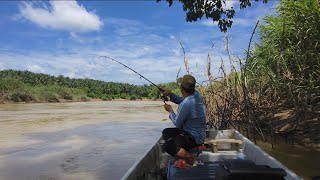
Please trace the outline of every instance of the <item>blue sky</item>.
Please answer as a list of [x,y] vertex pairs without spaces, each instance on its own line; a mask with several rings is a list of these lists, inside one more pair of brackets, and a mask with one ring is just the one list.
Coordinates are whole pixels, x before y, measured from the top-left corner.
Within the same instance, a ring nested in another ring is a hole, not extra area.
[[[175,1],[171,7],[164,1],[159,2],[153,1],[76,1],[70,0],[68,1],[0,1],[0,70],[6,69],[27,70],[38,73],[44,73],[57,76],[62,75],[74,78],[88,78],[106,81],[123,82],[134,84],[149,84],[146,81],[122,66],[109,60],[99,58],[100,55],[110,56],[122,62],[156,83],[175,81],[178,70],[181,68],[180,76],[186,73],[184,66],[184,57],[179,44],[179,38],[185,49],[191,73],[201,82],[206,80],[207,55],[210,49],[212,61],[211,73],[217,77],[222,58],[228,68],[229,62],[225,49],[225,36],[211,20],[204,19],[194,23],[185,22],[185,15],[179,2]],[[236,62],[239,57],[243,57],[256,21],[264,16],[273,12],[277,1],[269,1],[267,5],[260,2],[252,2],[252,7],[239,11],[239,4],[235,1],[227,1],[226,6],[233,6],[236,10],[233,28],[229,31],[230,37],[230,47],[232,55]],[[210,48],[214,42],[214,48]]]

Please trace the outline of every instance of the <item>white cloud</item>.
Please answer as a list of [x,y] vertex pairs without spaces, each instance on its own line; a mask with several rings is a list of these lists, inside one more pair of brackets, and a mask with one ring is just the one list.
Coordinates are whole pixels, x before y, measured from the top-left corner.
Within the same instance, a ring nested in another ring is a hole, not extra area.
[[94,12],[90,12],[86,10],[83,6],[78,4],[75,0],[69,1],[50,1],[51,9],[43,5],[39,7],[39,3],[30,3],[24,2],[20,7],[20,16],[34,23],[43,28],[59,30],[63,30],[71,32],[81,32],[98,31],[104,25],[100,19]]
[[251,26],[249,27],[253,26],[254,22],[255,24],[255,19],[249,18],[251,19],[247,18],[234,18],[233,21],[233,26],[237,26],[246,27]]
[[[225,0],[227,1],[223,1],[223,5],[225,5],[225,7],[229,9],[229,8],[234,7],[235,7],[235,4],[239,4],[240,3],[236,0]],[[207,0],[209,1],[204,1],[204,5],[206,3],[213,3],[214,5],[215,1],[216,0]]]
[[76,33],[72,32],[70,34],[71,39],[73,39],[78,42],[80,43],[84,43],[84,41],[80,36],[79,37]]
[[214,26],[218,23],[217,22],[213,22],[213,20],[211,19],[208,19],[201,21],[201,24],[205,26],[210,26],[208,27]]
[[134,20],[129,19],[109,17],[104,19],[104,22],[110,26],[114,28],[114,31],[117,35],[122,36],[129,36],[136,35],[142,32],[143,32],[144,28],[146,28],[142,22]]
[[234,6],[239,4],[239,2],[235,0],[227,0],[225,4],[226,5],[226,9],[227,7],[228,9],[232,7],[235,9],[236,7]]
[[[86,43],[93,37],[82,34],[71,32],[69,38],[83,43],[77,43],[74,46],[74,41],[69,41],[63,37],[56,39],[55,43],[59,49],[53,51],[49,49],[45,51],[26,51],[22,53],[2,54],[0,51],[0,59],[4,59],[4,66],[24,71],[27,67],[20,62],[26,62],[31,65],[37,65],[40,67],[33,66],[28,69],[34,72],[39,72],[41,67],[47,75],[48,74],[57,76],[60,75],[68,76],[72,78],[88,78],[106,81],[121,82],[127,82],[133,84],[148,84],[148,82],[119,64],[106,59],[99,59],[99,55],[104,55],[112,57],[122,62],[143,75],[155,83],[175,81],[176,76],[181,66],[181,71],[179,75],[182,76],[186,73],[183,60],[183,55],[177,37],[181,39],[186,51],[186,55],[189,60],[191,72],[195,75],[199,82],[206,80],[206,72],[207,54],[212,42],[223,39],[223,34],[219,32],[211,35],[209,39],[207,34],[212,31],[209,27],[206,34],[198,28],[185,29],[179,32],[159,33],[158,26],[150,27],[139,21],[115,18],[107,18],[102,21],[112,27],[115,32],[108,37],[101,36],[102,46],[98,43]],[[216,51],[212,57],[212,74],[217,74],[220,63],[220,57],[223,53],[218,46],[214,46]],[[133,36],[128,36],[122,37],[116,36],[112,38],[114,34],[119,35],[121,31],[117,31],[127,28],[136,28],[141,29]]]
[[[253,25],[258,19],[257,17],[256,19],[250,18],[233,18],[232,21],[233,21],[233,25],[231,26],[239,26],[244,27],[253,26]],[[217,22],[214,22],[210,19],[206,20],[203,20],[201,23],[202,25],[210,27],[218,25],[217,24]]]
[[4,70],[5,68],[6,67],[2,64],[4,63],[0,63],[0,70]]
[[128,19],[121,18],[107,17],[109,18],[105,18],[104,21],[105,22],[109,24],[121,26],[140,26],[144,24],[139,21]]
[[34,65],[27,65],[27,68],[26,69],[33,72],[38,73],[45,73],[45,70],[41,67],[38,65],[32,64]]
[[[99,58],[99,55],[107,55],[127,65],[155,83],[171,82],[175,80],[177,74],[180,67],[182,68],[179,76],[183,76],[186,72],[183,61],[183,56],[180,47],[177,43],[173,43],[168,47],[163,47],[158,50],[163,51],[163,55],[160,56],[156,53],[151,48],[155,48],[144,42],[140,42],[134,45],[137,47],[133,49],[124,45],[122,50],[118,50],[118,47],[107,46],[103,49],[97,50],[93,48],[80,48],[77,53],[53,52],[27,52],[21,53],[17,52],[13,53],[0,53],[0,59],[4,60],[2,63],[8,67],[19,70],[27,70],[38,73],[40,72],[56,76],[61,75],[67,76],[71,78],[88,78],[106,81],[121,82],[127,82],[131,84],[150,84],[144,79],[142,79],[136,74],[119,64],[108,59]],[[190,70],[200,83],[205,80],[207,80],[206,75],[207,51],[193,52],[188,51],[187,54],[189,61]],[[215,52],[212,56],[212,74],[216,75],[220,64],[220,52]],[[143,53],[138,50],[143,48],[152,50],[153,51]],[[174,49],[181,52],[179,53],[169,53]],[[21,62],[27,62],[27,66],[22,64]],[[188,48],[187,44],[184,48]]]

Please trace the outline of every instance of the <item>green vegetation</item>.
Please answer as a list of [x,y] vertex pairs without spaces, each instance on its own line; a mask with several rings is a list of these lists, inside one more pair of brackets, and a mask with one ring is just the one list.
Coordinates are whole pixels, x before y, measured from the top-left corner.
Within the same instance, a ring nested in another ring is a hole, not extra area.
[[222,78],[214,81],[210,78],[212,83],[207,87],[203,87],[203,91],[205,95],[205,100],[211,125],[222,129],[229,127],[240,128],[246,132],[248,137],[268,140],[274,142],[275,134],[280,134],[293,142],[299,142],[305,145],[312,145],[320,142],[320,124],[318,119],[320,110],[320,32],[320,6],[318,0],[302,0],[298,1],[284,0],[279,3],[277,10],[277,15],[267,16],[264,24],[259,26],[260,39],[259,43],[255,45],[253,49],[248,48],[247,58],[241,60],[240,69],[237,71],[230,56],[230,64],[232,68],[231,74],[227,75],[223,64]]
[[[133,85],[126,83],[105,82],[91,79],[73,79],[61,76],[56,77],[44,74],[39,74],[26,71],[4,70],[0,72],[0,102],[8,101],[17,102],[49,102],[72,101],[88,101],[92,99],[110,100],[117,99],[128,99],[133,100],[145,98],[156,100],[160,98],[160,93],[158,89],[151,85]],[[169,83],[165,84],[160,84],[159,86],[166,89],[170,89],[177,93],[178,86],[174,83]]]

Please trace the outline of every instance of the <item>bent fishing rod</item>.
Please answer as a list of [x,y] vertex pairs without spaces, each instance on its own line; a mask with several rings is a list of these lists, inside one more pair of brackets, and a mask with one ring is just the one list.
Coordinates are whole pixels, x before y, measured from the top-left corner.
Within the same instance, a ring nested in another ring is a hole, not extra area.
[[[140,78],[144,78],[146,80],[154,86],[158,88],[161,92],[164,92],[165,90],[154,83],[152,82],[148,79],[133,69],[119,61],[115,59],[108,56],[100,56],[100,58],[104,58],[109,59],[120,64],[125,67],[129,69],[140,76]],[[164,96],[161,96],[161,100],[162,99],[165,104],[167,100],[168,102],[168,97]]]

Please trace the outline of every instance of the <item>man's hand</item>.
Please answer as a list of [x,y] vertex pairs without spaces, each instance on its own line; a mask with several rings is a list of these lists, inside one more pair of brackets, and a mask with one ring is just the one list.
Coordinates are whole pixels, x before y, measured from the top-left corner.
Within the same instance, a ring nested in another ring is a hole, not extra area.
[[163,90],[165,91],[161,92],[164,96],[169,96],[173,93],[169,90]]
[[172,106],[168,104],[164,104],[164,109],[170,113],[174,111],[173,110]]

